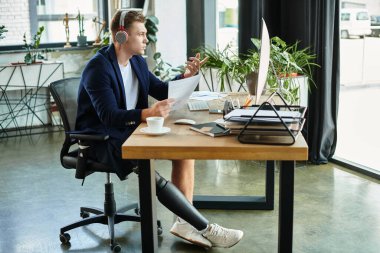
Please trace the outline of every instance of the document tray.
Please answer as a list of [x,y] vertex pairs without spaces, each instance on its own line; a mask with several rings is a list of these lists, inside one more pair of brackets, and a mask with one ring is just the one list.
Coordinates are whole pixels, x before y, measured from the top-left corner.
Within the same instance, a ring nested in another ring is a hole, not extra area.
[[[265,102],[257,108],[249,119],[245,119],[242,123],[244,125],[237,138],[242,143],[260,144],[281,145],[290,145],[294,144],[303,127],[305,121],[304,116],[306,111],[306,107],[284,105],[286,106],[273,105],[269,102]],[[227,121],[234,121],[233,117],[227,119]],[[285,111],[293,112],[297,113],[280,113]]]

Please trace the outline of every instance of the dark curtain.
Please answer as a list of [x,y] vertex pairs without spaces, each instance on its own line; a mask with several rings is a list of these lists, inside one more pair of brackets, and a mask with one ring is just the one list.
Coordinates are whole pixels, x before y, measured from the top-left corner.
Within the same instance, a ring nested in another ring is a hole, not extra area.
[[316,69],[314,78],[318,87],[313,87],[309,96],[309,136],[308,140],[309,148],[309,159],[313,162],[318,164],[325,163],[332,157],[335,151],[337,140],[337,124],[340,80],[340,73],[339,62],[340,54],[339,7],[339,1],[320,0],[318,1],[309,0],[308,8],[310,14],[313,18],[310,23],[311,25],[310,44],[317,54],[317,63],[322,67]]
[[248,53],[249,49],[253,49],[253,45],[250,38],[259,38],[260,34],[261,21],[263,8],[261,0],[239,0],[239,16],[238,14],[239,19],[238,21],[239,25],[238,42],[239,53],[244,54]]
[[205,45],[205,25],[204,4],[204,0],[186,0],[186,20],[187,28],[186,26],[187,34],[187,58],[195,55],[193,50],[197,48],[201,45]]
[[[308,121],[306,128],[306,137],[309,147],[309,160],[318,164],[327,163],[334,153],[337,139],[337,120],[339,89],[340,84],[339,73],[339,1],[321,0],[258,0],[254,1],[246,0],[239,0],[239,15],[240,13],[239,21],[244,22],[253,22],[260,23],[261,16],[257,15],[256,20],[252,20],[249,16],[250,11],[246,9],[250,4],[252,9],[251,13],[260,13],[265,20],[271,37],[278,36],[288,43],[293,43],[300,40],[300,48],[309,47],[317,56],[316,63],[320,65],[320,68],[315,68],[313,76],[317,87],[312,86],[309,96]],[[239,29],[239,40],[250,41],[249,34],[260,34],[256,25],[251,25],[251,31],[247,32],[243,30]],[[260,12],[256,8],[262,8]],[[247,49],[245,47],[241,53]]]

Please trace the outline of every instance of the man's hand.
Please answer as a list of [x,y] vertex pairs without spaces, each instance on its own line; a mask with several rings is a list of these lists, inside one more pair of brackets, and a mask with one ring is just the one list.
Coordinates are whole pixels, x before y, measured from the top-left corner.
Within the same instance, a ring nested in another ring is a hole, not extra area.
[[155,116],[161,116],[165,118],[169,116],[169,113],[172,105],[173,105],[175,100],[171,98],[170,98],[160,101],[159,101],[154,104],[153,104],[151,108],[144,109],[142,110],[141,119],[142,121],[146,121],[147,116],[148,117]]
[[195,57],[190,57],[188,62],[186,64],[186,69],[184,74],[183,75],[184,78],[187,78],[192,76],[198,73],[201,67],[208,59],[208,57],[204,58],[201,62],[200,57],[200,53],[197,53]]

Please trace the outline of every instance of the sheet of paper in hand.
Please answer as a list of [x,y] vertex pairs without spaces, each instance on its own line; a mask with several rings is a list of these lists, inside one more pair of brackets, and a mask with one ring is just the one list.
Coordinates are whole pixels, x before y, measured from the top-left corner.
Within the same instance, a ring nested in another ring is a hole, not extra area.
[[169,84],[168,98],[174,98],[175,102],[173,106],[172,105],[172,110],[176,110],[182,108],[187,105],[187,102],[192,93],[195,89],[199,82],[200,78],[200,74],[187,78],[181,79],[180,80],[170,81]]

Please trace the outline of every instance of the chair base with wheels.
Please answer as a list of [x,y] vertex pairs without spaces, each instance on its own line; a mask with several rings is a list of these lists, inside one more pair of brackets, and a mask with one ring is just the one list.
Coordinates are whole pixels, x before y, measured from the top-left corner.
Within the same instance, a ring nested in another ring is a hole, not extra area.
[[[120,252],[121,248],[119,244],[115,243],[114,225],[119,223],[123,221],[132,221],[139,222],[140,220],[138,203],[134,203],[124,207],[116,211],[116,203],[114,197],[113,184],[110,179],[110,175],[111,174],[107,173],[107,181],[105,184],[105,189],[104,210],[96,208],[88,207],[80,207],[80,215],[83,219],[71,224],[61,228],[60,231],[60,241],[64,244],[69,243],[71,236],[66,232],[72,229],[91,224],[98,223],[108,225],[109,229],[110,239],[110,247],[113,252]],[[121,214],[128,211],[133,209],[136,215]],[[160,235],[162,232],[162,228],[158,232]],[[90,217],[90,214],[95,214],[95,216]]]
[[[98,208],[90,207],[80,207],[80,215],[83,219],[71,224],[61,228],[59,237],[62,244],[68,244],[71,238],[69,233],[66,231],[76,228],[87,225],[97,223],[108,225],[109,230],[110,242],[110,247],[113,252],[121,252],[121,246],[115,242],[114,225],[124,221],[131,221],[140,222],[140,211],[139,207],[137,203],[133,203],[116,210],[116,203],[114,197],[113,184],[110,179],[110,175],[111,174],[107,173],[107,181],[105,184],[105,189],[104,210]],[[162,226],[160,221],[158,219],[157,224],[157,234],[161,235],[163,231]],[[136,215],[122,214],[131,210],[133,210]],[[95,214],[95,216],[90,216],[90,214]]]

